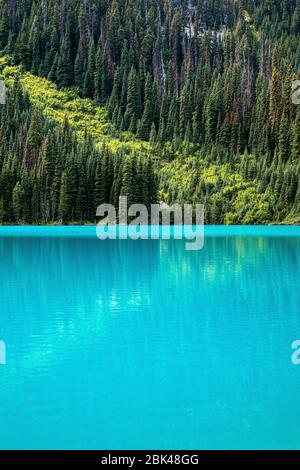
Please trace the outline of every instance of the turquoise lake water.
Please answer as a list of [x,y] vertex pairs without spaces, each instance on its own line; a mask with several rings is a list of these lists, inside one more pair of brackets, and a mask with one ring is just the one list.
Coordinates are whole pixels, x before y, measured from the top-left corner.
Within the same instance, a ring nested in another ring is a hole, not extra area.
[[7,363],[0,366],[0,449],[300,449],[300,366],[293,365],[291,343],[300,337],[300,229],[283,227],[207,228],[204,250],[191,252],[185,250],[185,242],[180,240],[126,241],[98,241],[94,228],[0,228],[0,340],[6,341]]

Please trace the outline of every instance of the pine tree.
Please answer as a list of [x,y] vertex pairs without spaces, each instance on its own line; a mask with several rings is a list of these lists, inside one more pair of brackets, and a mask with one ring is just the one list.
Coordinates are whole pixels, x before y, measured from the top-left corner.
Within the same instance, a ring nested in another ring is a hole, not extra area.
[[9,25],[10,27],[9,20],[9,13],[7,3],[5,0],[1,0],[0,5],[0,50],[3,50],[7,44],[7,42],[9,34]]
[[129,207],[137,202],[135,186],[136,162],[136,156],[130,156],[126,157],[124,165],[123,179],[121,192],[122,196],[127,196],[127,201],[128,207]]
[[147,100],[139,129],[138,130],[138,137],[144,140],[148,140],[149,139],[152,123],[152,116],[153,114],[151,101]]
[[28,132],[27,143],[27,154],[25,160],[28,166],[34,165],[37,161],[40,148],[43,138],[43,118],[41,110],[39,108],[35,108],[33,112]]
[[4,202],[3,195],[0,199],[0,225],[1,223],[2,225],[5,220],[5,214],[6,216],[5,211]]
[[133,66],[129,75],[128,81],[127,98],[127,105],[126,109],[125,116],[126,127],[132,132],[136,131],[138,119],[140,118],[141,107],[141,103],[140,88],[138,76]]
[[68,183],[67,174],[65,170],[62,175],[61,185],[60,196],[58,214],[63,224],[70,220],[70,202],[68,194]]
[[298,111],[296,117],[292,130],[292,140],[291,153],[291,157],[293,161],[299,161],[300,159],[300,111]]
[[73,71],[71,55],[71,50],[70,27],[69,20],[68,22],[64,39],[63,39],[57,65],[57,78],[58,82],[61,87],[67,87],[71,85],[73,80]]
[[295,34],[299,34],[300,32],[300,4],[299,0],[297,0],[296,9],[295,7],[294,13],[292,19],[292,27],[294,31]]
[[97,158],[96,170],[95,177],[95,188],[94,195],[95,205],[96,203],[95,209],[101,205],[110,202],[106,200],[106,184],[105,177],[106,169],[104,166],[104,160],[101,154],[99,154]]
[[83,87],[83,96],[93,98],[95,94],[95,47],[93,38],[91,37],[90,39],[88,56],[87,69],[85,75]]
[[96,58],[94,84],[95,82],[95,92],[94,99],[97,104],[105,104],[107,97],[107,85],[106,68],[105,59],[101,48],[100,41],[98,46]]
[[22,220],[23,209],[24,201],[24,194],[23,189],[19,181],[18,181],[15,186],[13,190],[12,197],[12,201],[14,216],[17,223],[20,223]]
[[289,121],[287,115],[288,114],[283,113],[282,116],[279,130],[278,145],[278,151],[279,159],[283,162],[287,161],[289,154],[289,145],[290,139],[289,134],[290,130]]
[[273,69],[272,78],[270,92],[270,122],[272,130],[276,130],[277,127],[280,123],[280,116],[282,93],[282,85],[281,78],[276,68]]

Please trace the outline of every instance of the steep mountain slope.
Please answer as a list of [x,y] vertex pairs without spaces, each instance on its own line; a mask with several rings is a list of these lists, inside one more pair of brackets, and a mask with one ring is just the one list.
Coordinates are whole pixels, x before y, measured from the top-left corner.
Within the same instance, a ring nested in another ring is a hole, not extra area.
[[[28,71],[22,74],[22,86],[29,91],[32,104],[42,106],[45,116],[61,124],[66,116],[80,140],[88,132],[100,150],[104,143],[112,152],[141,153],[155,163],[160,189],[159,198],[171,202],[205,202],[207,223],[267,223],[299,220],[300,210],[300,108],[292,100],[292,88],[300,61],[300,0],[235,0],[91,0],[45,0],[41,2],[0,0],[0,50],[11,56],[14,66],[21,64]],[[5,71],[8,76],[17,74],[16,67]],[[140,186],[137,170],[132,185]]]
[[7,86],[11,85],[18,75],[20,78],[20,82],[24,91],[27,92],[33,105],[38,106],[47,118],[54,121],[58,124],[63,124],[64,119],[67,118],[70,125],[76,132],[77,136],[82,140],[86,132],[92,137],[95,142],[96,147],[106,146],[115,151],[123,147],[132,150],[149,150],[150,146],[148,142],[143,142],[135,138],[133,134],[118,131],[110,121],[107,112],[105,108],[95,104],[88,98],[84,99],[79,97],[75,89],[69,89],[59,90],[55,84],[44,78],[36,76],[24,70],[23,66],[11,66],[11,58],[8,56],[0,57],[0,77],[6,82]]
[[111,203],[117,206],[120,194],[126,194],[130,204],[142,201],[148,206],[157,201],[157,187],[151,158],[147,158],[141,151],[147,147],[147,143],[143,143],[116,132],[117,137],[107,136],[113,129],[103,108],[93,106],[90,100],[77,98],[72,90],[58,91],[56,86],[48,81],[27,73],[23,73],[21,68],[7,65],[9,58],[0,58],[0,79],[5,79],[7,87],[6,104],[0,108],[0,223],[88,223],[95,222],[97,207],[103,203]]
[[[114,152],[130,153],[141,152],[156,162],[156,170],[160,185],[159,195],[161,200],[171,203],[175,200],[190,202],[199,202],[196,195],[199,191],[199,180],[203,188],[205,184],[213,193],[207,205],[206,210],[211,223],[219,223],[222,198],[226,199],[228,208],[225,212],[224,223],[268,223],[269,208],[271,193],[268,198],[257,191],[257,180],[247,180],[228,164],[223,164],[218,166],[210,161],[205,154],[183,158],[179,156],[170,162],[166,161],[158,162],[156,153],[149,143],[136,140],[133,135],[116,131],[110,122],[105,109],[95,105],[88,99],[82,99],[75,95],[76,90],[58,90],[56,86],[48,80],[40,78],[22,70],[22,67],[9,65],[10,57],[1,57],[0,62],[0,79],[4,79],[9,87],[13,88],[16,78],[20,76],[20,83],[27,94],[33,107],[41,110],[46,119],[62,127],[66,118],[80,141],[84,141],[88,135],[93,141],[93,147],[100,150],[104,148]],[[80,217],[80,220],[92,221],[95,215],[86,208],[87,219]],[[37,153],[42,153],[42,147]],[[24,151],[26,155],[26,141]]]

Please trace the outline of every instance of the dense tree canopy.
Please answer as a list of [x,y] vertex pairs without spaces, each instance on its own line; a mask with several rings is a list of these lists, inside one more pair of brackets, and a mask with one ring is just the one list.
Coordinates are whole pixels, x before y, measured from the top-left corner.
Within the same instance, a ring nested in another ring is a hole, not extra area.
[[[194,199],[207,204],[207,221],[217,223],[263,223],[283,220],[290,216],[300,217],[300,108],[292,103],[291,92],[300,62],[300,0],[21,0],[0,0],[0,49],[33,73],[53,81],[60,87],[75,86],[79,96],[92,99],[95,104],[106,106],[111,120],[120,131],[128,131],[143,140],[150,140],[153,148],[152,157],[157,166],[161,193],[168,201]],[[9,133],[1,143],[2,152],[10,150],[2,159],[2,184],[10,189],[1,193],[4,200],[5,220],[21,220],[20,203],[26,192],[26,185],[38,191],[32,200],[47,201],[50,220],[91,220],[91,214],[85,212],[92,190],[106,199],[115,192],[116,169],[106,170],[102,167],[116,159],[129,171],[137,157],[107,156],[93,156],[92,144],[87,155],[86,145],[73,142],[62,154],[59,142],[62,132],[69,134],[71,130],[48,129],[39,111],[32,112],[20,105],[19,116],[11,114],[9,123],[3,123],[2,135]],[[213,164],[228,169],[231,175],[238,174],[242,179],[241,185],[252,184],[256,191],[244,197],[256,206],[251,216],[243,212],[244,198],[234,210],[229,191],[224,191],[226,177],[213,184],[202,175]],[[55,191],[43,183],[41,166],[47,152],[55,153],[55,170],[51,169],[51,185],[56,184]],[[186,166],[190,172],[189,188],[169,177],[176,171],[179,176],[182,160],[189,159],[194,163]],[[13,155],[20,151],[20,131],[24,127],[26,134],[21,167],[14,160]],[[6,182],[7,164],[14,175]],[[76,194],[71,188],[71,181],[76,181]],[[37,179],[36,183],[27,182],[34,174]],[[84,174],[82,182],[77,179],[80,173]],[[49,203],[49,193],[56,201]],[[141,172],[134,170],[138,179]]]
[[[131,203],[142,202],[148,206],[157,202],[156,181],[151,160],[135,153],[127,154],[123,151],[113,153],[105,147],[100,151],[94,148],[92,140],[87,134],[83,142],[78,142],[66,119],[62,127],[56,126],[43,117],[41,110],[37,107],[32,108],[27,96],[22,91],[18,78],[8,94],[6,106],[0,109],[0,222],[33,223],[47,223],[58,221],[63,223],[76,222],[95,222],[96,210],[99,205],[112,202],[117,208],[120,195],[126,195]],[[139,181],[139,184],[128,185],[129,180]]]

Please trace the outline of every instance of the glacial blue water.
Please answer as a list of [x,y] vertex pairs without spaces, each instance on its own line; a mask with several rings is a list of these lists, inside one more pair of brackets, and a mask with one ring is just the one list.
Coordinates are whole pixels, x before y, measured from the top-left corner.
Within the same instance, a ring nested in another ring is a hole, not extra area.
[[101,241],[96,238],[94,228],[4,228],[0,230],[0,339],[6,343],[6,365],[0,365],[0,449],[300,449],[300,367],[291,362],[291,343],[300,337],[300,228],[275,227],[207,228],[204,250],[186,252],[184,240]]

